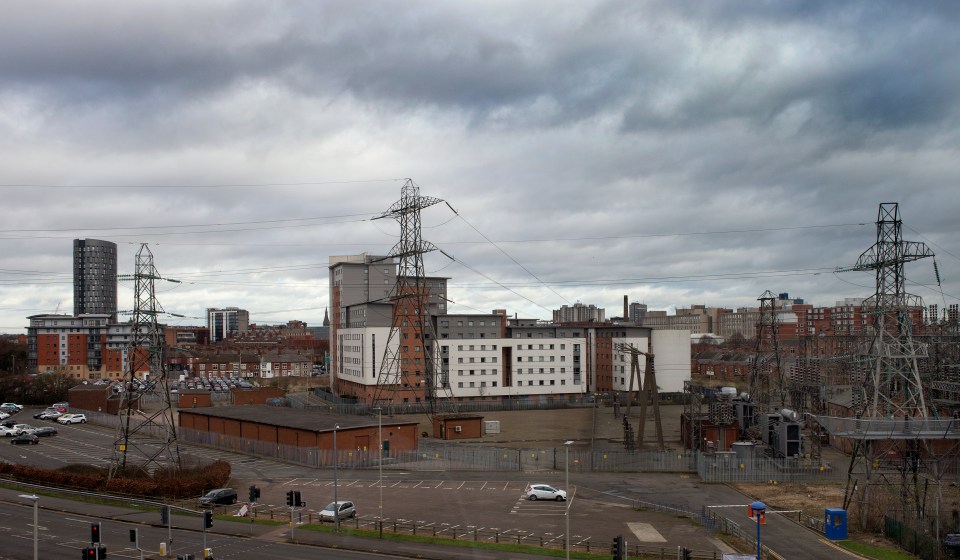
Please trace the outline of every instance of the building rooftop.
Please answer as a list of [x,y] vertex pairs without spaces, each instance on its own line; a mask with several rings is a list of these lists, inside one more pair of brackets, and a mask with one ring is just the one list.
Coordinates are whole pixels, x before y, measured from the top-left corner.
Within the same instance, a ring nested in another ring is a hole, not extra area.
[[[178,412],[225,419],[256,422],[283,427],[324,432],[332,431],[337,426],[341,429],[347,429],[378,426],[377,416],[362,416],[335,414],[327,412],[261,405],[237,405],[183,409]],[[399,421],[384,416],[382,420],[382,427],[412,425],[416,426],[419,422]]]

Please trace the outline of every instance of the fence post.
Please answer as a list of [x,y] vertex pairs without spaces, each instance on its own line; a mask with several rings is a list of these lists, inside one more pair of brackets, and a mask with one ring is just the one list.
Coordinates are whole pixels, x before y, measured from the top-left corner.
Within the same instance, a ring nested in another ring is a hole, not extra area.
[[474,530],[474,542],[477,542],[478,540],[478,535],[476,527]]

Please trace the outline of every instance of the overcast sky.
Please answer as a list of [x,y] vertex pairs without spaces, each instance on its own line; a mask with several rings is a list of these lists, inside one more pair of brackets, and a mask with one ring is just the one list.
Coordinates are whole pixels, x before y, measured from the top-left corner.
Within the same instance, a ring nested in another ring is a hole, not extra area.
[[[158,282],[157,296],[170,324],[202,324],[206,307],[238,306],[249,310],[252,323],[321,322],[328,304],[327,266],[330,255],[385,254],[398,241],[398,223],[372,219],[399,200],[404,178],[413,178],[423,195],[445,200],[423,211],[423,237],[444,251],[426,256],[426,273],[450,277],[450,312],[473,313],[503,308],[522,317],[550,319],[552,309],[578,301],[606,308],[607,317],[621,314],[623,295],[654,308],[755,305],[765,289],[825,306],[874,293],[871,273],[834,274],[874,244],[879,203],[899,202],[905,239],[924,242],[936,253],[943,289],[938,287],[931,258],[907,266],[909,291],[941,306],[958,302],[960,263],[957,216],[960,205],[960,4],[952,2],[628,1],[349,2],[316,2],[15,2],[4,5],[0,33],[0,333],[23,333],[30,314],[72,312],[72,239],[106,239],[119,244],[120,274],[132,274],[140,243],[148,243],[160,275],[182,283]],[[120,310],[133,308],[133,284],[120,282]]]

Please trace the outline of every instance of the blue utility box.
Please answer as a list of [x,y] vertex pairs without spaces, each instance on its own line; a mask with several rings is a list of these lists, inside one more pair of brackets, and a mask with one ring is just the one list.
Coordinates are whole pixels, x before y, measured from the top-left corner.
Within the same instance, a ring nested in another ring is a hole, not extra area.
[[847,511],[841,508],[825,508],[824,513],[824,533],[826,537],[831,540],[840,540],[847,539]]

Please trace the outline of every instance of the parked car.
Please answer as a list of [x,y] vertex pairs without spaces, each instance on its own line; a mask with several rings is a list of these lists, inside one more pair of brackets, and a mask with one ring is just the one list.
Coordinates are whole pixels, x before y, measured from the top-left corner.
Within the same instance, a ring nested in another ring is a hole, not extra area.
[[55,409],[48,409],[40,414],[39,419],[48,420],[55,420],[65,414]]
[[15,437],[21,435],[21,431],[13,427],[4,426],[0,426],[0,436],[9,437]]
[[4,403],[0,404],[0,409],[12,409],[17,411],[18,412],[24,409],[23,405],[21,405],[14,403],[6,402],[8,403]]
[[341,501],[332,502],[325,506],[324,508],[319,514],[321,520],[325,520],[334,521],[335,513],[339,510],[337,517],[343,519],[356,516],[355,504],[351,501]]
[[236,503],[238,498],[236,490],[231,488],[221,488],[217,489],[211,490],[198,499],[197,506],[200,507],[210,507],[214,505],[230,505]]
[[58,402],[53,404],[50,408],[56,409],[58,411],[62,413],[67,413],[69,406],[69,402]]
[[85,414],[78,414],[75,413],[71,414],[66,414],[62,415],[57,419],[58,423],[65,424],[63,425],[69,424],[86,423],[87,421]]
[[20,423],[15,419],[4,419],[1,423],[0,421],[0,426],[4,427],[11,428],[17,424]]
[[48,426],[37,428],[31,433],[35,436],[40,437],[45,437],[57,435],[57,431],[56,428]]
[[10,417],[10,414],[4,411],[0,410],[0,420],[2,420]]
[[27,433],[31,433],[36,429],[32,426],[27,424],[19,423],[21,424],[16,424],[12,427],[19,430],[21,434]]
[[39,439],[36,435],[32,434],[26,434],[26,433],[17,436],[11,439],[11,444],[17,445],[28,444],[34,445],[39,443]]
[[546,484],[532,484],[527,486],[526,491],[527,499],[532,501],[541,500],[547,500],[566,501],[566,493],[564,490],[558,489]]

